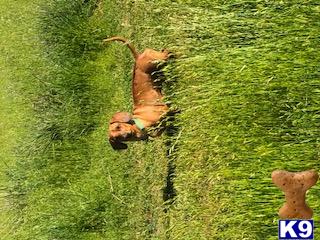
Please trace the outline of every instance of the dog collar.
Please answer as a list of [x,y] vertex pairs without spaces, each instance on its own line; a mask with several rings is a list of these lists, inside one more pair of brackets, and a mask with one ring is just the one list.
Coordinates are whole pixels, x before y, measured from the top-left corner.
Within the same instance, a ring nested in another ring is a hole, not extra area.
[[135,118],[133,119],[132,119],[137,127],[141,130],[143,131],[145,128],[143,124],[140,119]]

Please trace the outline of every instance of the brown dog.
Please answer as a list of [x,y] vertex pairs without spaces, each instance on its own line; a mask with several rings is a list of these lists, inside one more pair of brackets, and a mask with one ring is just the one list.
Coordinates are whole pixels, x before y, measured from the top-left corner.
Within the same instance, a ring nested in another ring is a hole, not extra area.
[[145,130],[158,124],[161,118],[168,112],[169,108],[163,101],[163,96],[157,83],[155,83],[155,74],[159,69],[159,63],[166,61],[170,55],[167,50],[160,51],[156,51],[152,49],[145,49],[143,53],[139,54],[133,46],[125,39],[121,37],[113,37],[104,40],[104,42],[115,41],[121,41],[130,48],[135,60],[133,75],[132,87],[133,103],[134,103],[133,114],[126,112],[119,112],[115,113],[110,121],[109,130],[109,142],[115,150],[126,149],[127,145],[122,142],[129,141],[146,140],[148,136]]

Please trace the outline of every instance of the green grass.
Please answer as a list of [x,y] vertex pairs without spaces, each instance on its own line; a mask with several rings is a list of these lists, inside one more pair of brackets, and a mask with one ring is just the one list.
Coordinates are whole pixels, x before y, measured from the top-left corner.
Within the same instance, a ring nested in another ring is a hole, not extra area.
[[[1,160],[0,191],[9,196],[0,200],[0,236],[4,239],[231,239],[277,239],[277,212],[284,199],[283,194],[271,183],[271,172],[276,169],[298,171],[313,168],[319,171],[319,131],[320,91],[318,46],[319,18],[320,5],[315,1],[174,1],[104,1],[96,9],[96,1],[38,1],[1,2],[2,21],[6,22],[1,27],[1,98]],[[177,57],[166,69],[167,80],[165,86],[168,102],[182,110],[171,125],[178,131],[173,135],[169,133],[151,141],[131,143],[127,152],[113,152],[107,141],[108,120],[114,111],[131,109],[130,88],[132,58],[129,51],[120,44],[101,45],[101,38],[119,34],[131,39],[140,50],[147,47],[160,49],[165,47],[176,53]],[[308,202],[315,212],[314,219],[319,222],[319,187],[315,186],[308,194]],[[170,176],[176,195],[173,201],[168,199],[166,185]]]
[[[180,77],[176,88],[175,103],[183,109],[179,123],[183,131],[178,142],[175,185],[179,194],[172,216],[175,227],[172,234],[178,238],[191,239],[207,239],[211,237],[218,239],[276,239],[277,225],[277,211],[283,201],[281,192],[275,188],[271,182],[270,175],[274,169],[302,170],[312,168],[318,169],[319,151],[319,69],[316,63],[319,60],[316,51],[319,40],[317,36],[319,7],[311,2],[299,5],[287,2],[281,4],[261,2],[245,2],[237,1],[233,4],[222,4],[218,1],[205,8],[198,7],[196,3],[176,18],[175,36],[182,36],[179,42],[189,57],[176,63],[175,69]],[[315,187],[309,194],[309,202],[315,209],[319,208],[318,194]]]
[[[37,76],[38,68],[41,64],[37,56],[40,53],[34,49],[35,43],[35,38],[33,30],[34,22],[36,15],[34,11],[37,7],[36,1],[29,3],[29,1],[19,1],[19,3],[4,1],[0,1],[0,13],[1,17],[0,36],[0,73],[1,77],[0,82],[0,95],[1,99],[0,104],[0,160],[0,213],[0,239],[8,239],[15,230],[17,225],[21,220],[20,212],[15,208],[16,204],[15,199],[19,193],[14,190],[14,185],[18,183],[9,181],[8,173],[13,169],[20,156],[19,146],[24,142],[30,140],[28,128],[32,121],[31,106],[26,102],[29,102],[30,94],[35,88],[31,80],[33,80],[33,75]],[[20,178],[19,173],[14,171],[11,179],[15,177]]]

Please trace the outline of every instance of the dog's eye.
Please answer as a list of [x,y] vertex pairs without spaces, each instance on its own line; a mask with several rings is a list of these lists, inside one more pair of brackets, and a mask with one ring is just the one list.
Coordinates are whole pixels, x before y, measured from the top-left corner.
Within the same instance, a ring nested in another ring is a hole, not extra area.
[[121,126],[119,125],[117,125],[115,129],[117,130],[121,130]]

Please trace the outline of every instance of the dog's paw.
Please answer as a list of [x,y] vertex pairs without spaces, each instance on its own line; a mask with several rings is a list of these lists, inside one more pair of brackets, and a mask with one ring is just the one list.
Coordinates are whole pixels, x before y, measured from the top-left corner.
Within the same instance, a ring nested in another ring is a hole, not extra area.
[[166,54],[166,60],[170,59],[174,59],[176,57],[174,53],[167,49],[163,49],[160,51]]

